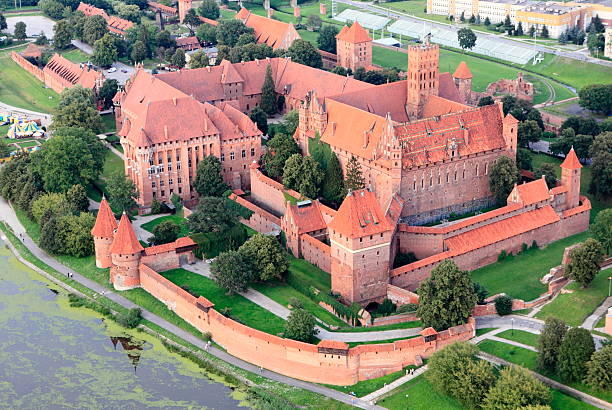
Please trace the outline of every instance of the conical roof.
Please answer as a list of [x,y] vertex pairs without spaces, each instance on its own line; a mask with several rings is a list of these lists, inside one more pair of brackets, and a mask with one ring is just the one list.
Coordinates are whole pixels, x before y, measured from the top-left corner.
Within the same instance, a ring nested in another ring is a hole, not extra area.
[[91,233],[93,236],[100,237],[112,237],[114,233],[117,228],[117,223],[110,207],[106,199],[102,198],[94,227],[92,228]]
[[328,227],[348,237],[354,238],[366,236],[393,230],[393,227],[386,217],[373,193],[365,189],[350,192],[345,199],[334,217]]
[[576,154],[573,147],[572,147],[566,156],[565,159],[561,165],[560,164],[561,168],[570,169],[578,169],[582,168],[582,167]]
[[120,220],[118,229],[110,250],[111,254],[133,254],[142,252],[144,248],[142,246],[139,242],[136,236],[130,221],[125,212],[124,212]]
[[467,64],[463,61],[461,61],[453,75],[454,78],[463,79],[471,79],[473,76]]

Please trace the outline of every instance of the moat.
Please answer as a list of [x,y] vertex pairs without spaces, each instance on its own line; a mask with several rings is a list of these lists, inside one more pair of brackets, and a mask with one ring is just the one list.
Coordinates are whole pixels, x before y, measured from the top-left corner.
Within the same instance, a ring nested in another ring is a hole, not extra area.
[[0,239],[0,403],[0,407],[16,409],[33,408],[57,409],[78,408],[101,409],[143,409],[147,408],[180,409],[186,408],[239,409],[239,401],[225,385],[211,381],[191,362],[168,352],[157,339],[141,332],[127,331],[114,323],[106,322],[89,310],[70,308],[65,292],[58,287],[47,283],[41,277],[18,261]]

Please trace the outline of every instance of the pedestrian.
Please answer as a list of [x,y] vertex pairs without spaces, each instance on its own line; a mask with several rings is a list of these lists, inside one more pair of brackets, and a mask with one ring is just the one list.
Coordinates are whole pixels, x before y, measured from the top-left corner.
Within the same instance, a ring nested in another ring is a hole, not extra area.
[[263,373],[263,368],[264,367],[260,366],[260,373]]

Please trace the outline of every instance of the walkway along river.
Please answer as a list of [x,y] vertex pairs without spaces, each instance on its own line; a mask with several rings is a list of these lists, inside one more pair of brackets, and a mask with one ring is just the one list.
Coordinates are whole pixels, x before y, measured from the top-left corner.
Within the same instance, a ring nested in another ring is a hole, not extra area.
[[70,307],[65,293],[19,262],[0,239],[0,404],[2,408],[34,408],[57,409],[77,408],[100,409],[137,409],[156,408],[173,409],[192,408],[239,409],[239,397],[232,397],[232,391],[223,384],[210,381],[192,362],[167,352],[159,340],[141,332],[124,330],[113,322],[104,320],[90,310]]

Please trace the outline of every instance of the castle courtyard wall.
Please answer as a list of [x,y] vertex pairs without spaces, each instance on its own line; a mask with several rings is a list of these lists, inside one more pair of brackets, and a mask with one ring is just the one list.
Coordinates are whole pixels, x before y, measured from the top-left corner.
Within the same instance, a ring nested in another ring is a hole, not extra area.
[[307,234],[300,235],[301,257],[326,272],[331,273],[331,247],[317,239]]

